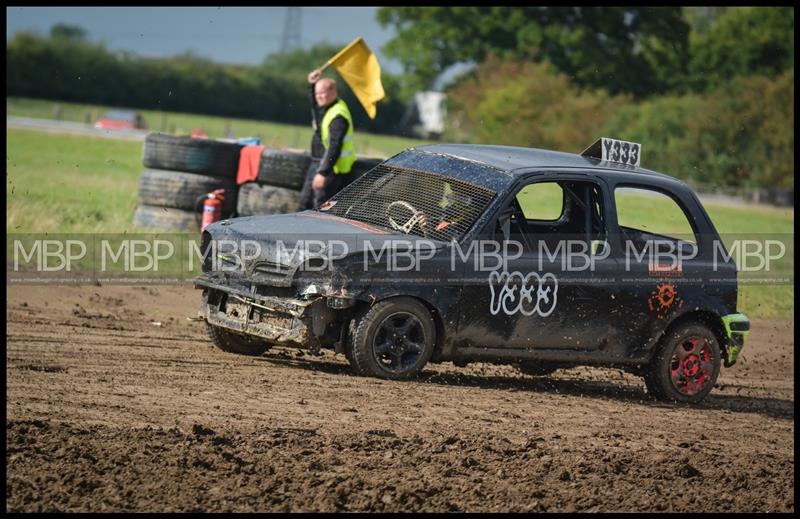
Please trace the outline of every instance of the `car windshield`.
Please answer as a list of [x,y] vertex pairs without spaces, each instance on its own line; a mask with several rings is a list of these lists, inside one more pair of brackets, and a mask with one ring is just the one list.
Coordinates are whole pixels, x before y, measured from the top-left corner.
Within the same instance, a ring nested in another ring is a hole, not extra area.
[[443,241],[460,240],[486,209],[496,193],[492,190],[439,174],[381,164],[354,182],[323,205],[319,211],[358,221],[391,229],[397,232]]

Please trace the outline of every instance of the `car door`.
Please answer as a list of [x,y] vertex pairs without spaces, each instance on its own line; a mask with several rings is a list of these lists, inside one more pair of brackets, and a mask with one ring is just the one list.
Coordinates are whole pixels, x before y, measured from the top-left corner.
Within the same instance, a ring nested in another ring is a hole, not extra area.
[[637,356],[654,343],[674,316],[695,304],[701,284],[693,281],[700,278],[711,266],[699,253],[698,235],[686,210],[675,196],[667,191],[646,184],[620,183],[613,187],[613,198],[615,213],[612,226],[611,255],[619,264],[619,280],[617,288],[617,334],[614,340],[620,347],[622,355]]
[[[535,176],[521,182],[508,198],[465,254],[465,283],[462,300],[462,316],[458,336],[469,345],[501,349],[551,349],[594,350],[602,347],[608,331],[603,320],[608,308],[602,303],[610,297],[607,285],[595,283],[606,272],[615,270],[616,262],[608,257],[607,247],[596,247],[605,237],[605,211],[607,195],[601,180],[587,180],[586,175],[558,174]],[[497,255],[505,256],[505,263],[498,262]]]

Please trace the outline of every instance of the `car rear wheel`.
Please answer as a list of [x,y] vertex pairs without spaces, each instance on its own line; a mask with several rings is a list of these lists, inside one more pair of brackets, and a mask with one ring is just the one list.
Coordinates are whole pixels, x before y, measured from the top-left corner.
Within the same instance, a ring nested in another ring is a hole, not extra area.
[[721,362],[721,355],[717,338],[709,328],[702,324],[690,323],[678,327],[668,332],[661,342],[659,348],[644,377],[647,388],[657,399],[685,403],[696,403],[702,401],[711,391],[719,374]]
[[270,345],[259,339],[252,337],[235,334],[217,326],[206,323],[208,334],[214,344],[220,349],[226,352],[251,356],[260,356],[270,348]]
[[380,302],[372,306],[358,322],[351,343],[350,362],[357,373],[388,379],[404,379],[409,378],[420,372],[431,357],[436,342],[435,333],[435,325],[429,311],[419,302],[413,299],[400,297]]

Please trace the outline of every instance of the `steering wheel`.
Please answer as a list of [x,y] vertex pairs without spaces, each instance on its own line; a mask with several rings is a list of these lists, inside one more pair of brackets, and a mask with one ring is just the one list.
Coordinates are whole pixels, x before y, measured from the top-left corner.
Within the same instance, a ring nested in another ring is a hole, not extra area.
[[[392,228],[408,235],[415,226],[419,225],[421,231],[427,236],[427,232],[426,228],[427,224],[427,219],[424,213],[418,210],[406,201],[398,200],[391,203],[387,206],[386,213],[389,222]],[[404,223],[400,224],[395,221],[391,214],[393,207],[401,207],[411,212],[410,218]]]

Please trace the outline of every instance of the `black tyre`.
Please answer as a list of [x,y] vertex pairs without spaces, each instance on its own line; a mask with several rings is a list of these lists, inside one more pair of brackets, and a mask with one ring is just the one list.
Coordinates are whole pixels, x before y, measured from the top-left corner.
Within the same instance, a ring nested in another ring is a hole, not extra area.
[[299,206],[299,192],[285,188],[263,185],[253,182],[240,185],[237,200],[237,212],[239,216],[278,214],[296,212]]
[[354,181],[361,176],[375,167],[383,161],[383,159],[377,158],[359,157],[353,165],[353,166],[349,174],[351,177],[350,182]]
[[358,325],[363,317],[367,310],[365,309],[358,313],[351,319],[347,325],[347,339],[344,345],[344,352],[346,359],[356,375],[365,375],[365,373],[358,367],[354,358],[353,351],[354,340]]
[[560,366],[539,362],[524,362],[517,365],[517,367],[521,373],[532,376],[545,376],[551,374],[557,370]]
[[235,179],[237,175],[241,145],[237,144],[209,139],[200,139],[183,136],[175,136],[156,133],[152,133],[146,136],[143,151],[143,163],[145,167],[166,170],[174,170],[225,178]]
[[697,403],[704,399],[712,389],[720,372],[721,354],[717,338],[707,326],[695,322],[678,326],[668,332],[662,340],[656,353],[644,377],[647,389],[656,399],[685,403]]
[[264,149],[261,155],[257,180],[261,184],[287,188],[299,191],[303,186],[308,168],[311,162],[310,153],[299,153],[286,150]]
[[179,209],[145,205],[139,205],[136,209],[134,214],[133,223],[137,226],[146,229],[152,229],[172,231],[199,231],[200,225],[199,219],[200,217],[199,213]]
[[213,343],[220,349],[226,352],[251,356],[260,356],[270,348],[269,344],[262,340],[254,337],[236,334],[219,327],[206,322],[207,332]]
[[141,203],[146,205],[159,206],[194,211],[198,209],[197,204],[198,198],[220,188],[225,188],[225,196],[222,208],[224,214],[231,214],[236,208],[237,185],[234,179],[223,178],[169,170],[145,169],[140,176],[139,187],[139,195]]
[[351,363],[356,373],[387,379],[408,379],[421,371],[432,355],[436,342],[434,321],[426,307],[414,299],[401,297],[380,302],[372,306],[358,322],[352,340]]

